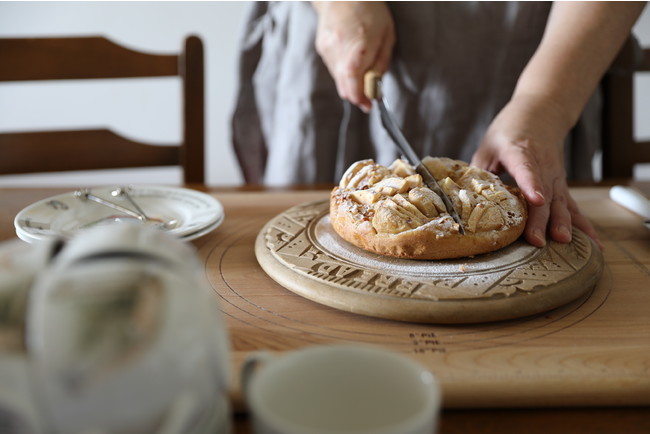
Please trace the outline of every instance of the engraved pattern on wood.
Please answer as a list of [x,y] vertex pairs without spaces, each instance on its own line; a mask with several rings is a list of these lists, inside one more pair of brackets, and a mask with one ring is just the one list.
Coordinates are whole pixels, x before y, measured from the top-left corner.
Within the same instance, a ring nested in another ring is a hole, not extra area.
[[514,296],[542,290],[572,276],[585,265],[591,254],[591,244],[583,233],[577,231],[571,244],[549,243],[548,248],[538,250],[533,259],[522,264],[508,264],[498,253],[483,256],[494,265],[487,268],[493,272],[482,270],[478,273],[462,272],[463,260],[445,262],[457,262],[459,271],[454,275],[439,272],[435,261],[429,261],[431,265],[430,277],[426,279],[371,271],[360,265],[349,265],[319,248],[310,240],[308,229],[326,214],[328,204],[324,201],[295,206],[271,221],[266,235],[267,246],[276,259],[288,267],[311,278],[345,289],[389,296],[427,299],[434,300],[484,298],[504,296]]
[[[327,198],[327,193],[307,195],[299,192],[275,193],[263,196],[218,195],[230,213],[220,230],[194,241],[205,259],[208,278],[219,297],[230,329],[236,367],[254,350],[288,351],[317,344],[346,343],[380,345],[413,358],[431,369],[442,382],[447,407],[481,406],[485,407],[539,405],[546,406],[589,405],[647,405],[650,398],[647,356],[650,319],[647,314],[648,286],[648,243],[650,232],[615,231],[624,239],[611,239],[612,220],[620,224],[627,211],[608,204],[606,190],[595,200],[580,203],[597,224],[608,260],[602,276],[592,290],[573,301],[541,314],[507,321],[466,324],[436,324],[390,321],[328,308],[290,290],[272,277],[252,251],[261,245],[267,253],[266,241],[259,237],[261,229],[275,216],[300,203]],[[353,276],[360,288],[383,268],[378,265]],[[436,279],[436,285],[453,287],[460,280],[445,276]],[[474,272],[485,268],[482,263],[467,261],[466,268]],[[525,297],[499,297],[505,299],[535,299],[538,290]],[[408,297],[387,297],[391,303],[413,300]],[[412,275],[423,281],[426,274],[414,269]],[[300,280],[299,274],[288,271],[290,281]],[[475,304],[490,304],[492,297]],[[386,273],[393,264],[383,262]],[[520,264],[531,259],[527,252]],[[312,249],[302,255],[314,255]],[[268,262],[280,264],[274,257]],[[636,219],[625,224],[639,224]],[[353,261],[343,261],[347,267]]]

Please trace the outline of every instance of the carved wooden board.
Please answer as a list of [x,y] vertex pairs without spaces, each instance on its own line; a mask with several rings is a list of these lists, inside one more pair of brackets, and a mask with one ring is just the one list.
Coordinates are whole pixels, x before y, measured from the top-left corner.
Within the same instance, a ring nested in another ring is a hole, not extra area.
[[584,233],[577,230],[571,244],[549,243],[539,250],[522,240],[496,252],[471,258],[441,261],[420,261],[390,258],[364,251],[342,240],[330,226],[327,201],[318,201],[295,206],[272,219],[259,233],[255,248],[257,259],[269,276],[294,293],[331,307],[370,316],[404,321],[438,323],[469,323],[513,319],[551,310],[577,299],[591,291],[600,277],[603,266],[601,253]]
[[[650,406],[650,231],[643,226],[643,219],[609,200],[608,189],[601,187],[579,187],[570,191],[584,215],[593,222],[603,247],[604,267],[601,277],[591,291],[569,303],[543,313],[506,321],[464,324],[434,324],[388,320],[331,308],[291,292],[273,280],[259,265],[254,252],[255,241],[263,227],[274,217],[299,204],[328,199],[329,191],[211,191],[224,206],[226,218],[218,229],[192,242],[204,265],[205,277],[213,289],[226,322],[231,340],[234,396],[238,398],[238,374],[241,363],[251,352],[262,350],[284,352],[315,345],[348,343],[380,346],[407,356],[426,366],[440,380],[443,391],[443,404],[446,408],[580,406],[578,421],[593,414],[583,406]],[[69,190],[64,188],[56,190],[4,189],[0,195],[0,238],[7,239],[15,237],[13,218],[24,207],[36,201]],[[489,423],[499,417],[514,417],[509,428],[526,426],[524,421],[532,412],[490,412]],[[614,413],[598,408],[598,415],[625,416],[625,411]],[[556,413],[551,413],[557,422],[564,419]],[[474,427],[471,417],[463,427]]]
[[287,289],[273,280],[259,265],[254,251],[259,232],[275,217],[297,205],[327,199],[328,191],[215,193],[226,209],[225,223],[217,230],[192,242],[197,248],[204,263],[206,277],[214,290],[229,329],[232,350],[234,397],[238,404],[238,370],[243,360],[252,352],[262,350],[284,352],[315,345],[347,343],[377,345],[408,356],[428,367],[442,383],[444,407],[480,407],[650,405],[650,290],[650,232],[643,227],[641,219],[610,201],[604,188],[590,188],[571,191],[585,215],[594,222],[604,249],[605,265],[601,277],[593,288],[573,301],[546,312],[511,320],[462,324],[443,324],[397,321],[356,314],[312,301]]

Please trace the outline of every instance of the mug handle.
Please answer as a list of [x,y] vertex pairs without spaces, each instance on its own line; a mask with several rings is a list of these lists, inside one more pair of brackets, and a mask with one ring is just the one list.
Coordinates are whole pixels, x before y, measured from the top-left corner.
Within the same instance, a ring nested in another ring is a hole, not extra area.
[[277,356],[267,351],[258,351],[250,354],[244,361],[242,365],[240,376],[241,391],[245,402],[248,401],[248,389],[250,381],[255,374],[260,365],[267,363],[277,358]]

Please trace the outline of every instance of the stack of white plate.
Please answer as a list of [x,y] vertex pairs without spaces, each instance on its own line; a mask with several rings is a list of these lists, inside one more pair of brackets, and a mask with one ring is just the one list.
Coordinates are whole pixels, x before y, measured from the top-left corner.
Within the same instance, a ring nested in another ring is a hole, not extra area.
[[[14,221],[17,236],[23,240],[31,243],[53,237],[70,238],[81,230],[99,225],[132,222],[153,225],[183,240],[192,240],[213,231],[224,221],[224,210],[222,204],[211,196],[191,189],[157,186],[128,187],[129,196],[146,216],[147,220],[133,216],[140,211],[124,196],[115,194],[117,187],[103,187],[90,190],[92,195],[118,206],[114,208],[83,197],[71,192],[58,195],[36,202],[19,212]],[[119,206],[133,211],[129,213],[120,211]]]

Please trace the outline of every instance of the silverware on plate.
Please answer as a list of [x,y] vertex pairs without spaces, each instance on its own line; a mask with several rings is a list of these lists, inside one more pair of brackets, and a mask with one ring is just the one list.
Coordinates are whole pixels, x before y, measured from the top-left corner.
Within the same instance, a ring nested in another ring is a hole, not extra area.
[[[176,219],[165,221],[159,218],[153,218],[148,216],[135,201],[129,193],[129,187],[118,187],[111,191],[111,197],[124,198],[135,208],[135,211],[116,203],[102,198],[92,193],[91,190],[86,188],[75,191],[74,196],[83,201],[89,200],[105,206],[122,212],[131,217],[133,217],[144,223],[153,223],[158,229],[169,230],[176,228],[179,223]],[[110,220],[116,220],[116,217],[110,217]],[[90,225],[91,226],[98,222],[92,222]]]

